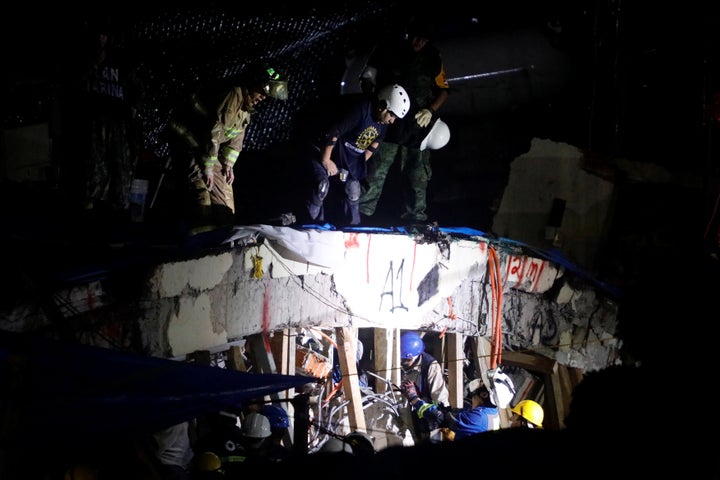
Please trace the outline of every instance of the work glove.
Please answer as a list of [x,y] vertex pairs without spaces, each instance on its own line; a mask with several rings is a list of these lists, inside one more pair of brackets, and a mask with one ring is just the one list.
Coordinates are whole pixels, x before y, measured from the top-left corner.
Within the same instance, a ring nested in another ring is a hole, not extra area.
[[411,401],[418,397],[417,389],[416,388],[415,383],[409,380],[404,381],[401,386],[401,391],[402,395],[406,397],[410,401]]
[[428,126],[431,120],[434,113],[432,109],[428,108],[424,108],[419,111],[415,116],[415,118],[419,126],[423,128]]

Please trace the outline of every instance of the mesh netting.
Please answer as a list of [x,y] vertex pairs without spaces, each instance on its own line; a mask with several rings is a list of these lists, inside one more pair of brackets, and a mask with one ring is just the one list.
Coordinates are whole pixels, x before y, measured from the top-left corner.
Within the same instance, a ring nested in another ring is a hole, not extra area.
[[288,78],[290,95],[287,101],[266,101],[260,106],[247,133],[244,149],[248,151],[263,149],[288,138],[293,127],[294,114],[323,93],[339,92],[339,81],[345,66],[345,54],[358,46],[370,47],[377,38],[385,33],[392,7],[389,3],[362,2],[354,5],[352,9],[342,8],[305,9],[303,13],[295,12],[293,8],[255,15],[225,10],[187,9],[160,10],[128,23],[125,36],[136,53],[145,90],[145,105],[139,113],[145,136],[145,148],[161,157],[167,154],[167,146],[163,136],[167,118],[173,107],[194,89],[205,84],[240,75],[254,61],[267,61]]

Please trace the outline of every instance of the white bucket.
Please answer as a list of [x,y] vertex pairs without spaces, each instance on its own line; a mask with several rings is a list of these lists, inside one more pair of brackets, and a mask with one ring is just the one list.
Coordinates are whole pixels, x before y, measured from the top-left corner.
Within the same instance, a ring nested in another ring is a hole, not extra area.
[[144,222],[144,213],[146,200],[149,187],[149,181],[145,179],[133,179],[131,186],[129,201],[130,199],[130,217],[133,222]]

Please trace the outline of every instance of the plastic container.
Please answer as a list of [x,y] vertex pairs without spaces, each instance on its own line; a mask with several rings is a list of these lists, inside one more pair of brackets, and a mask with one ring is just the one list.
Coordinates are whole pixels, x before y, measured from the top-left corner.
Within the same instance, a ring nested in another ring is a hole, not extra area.
[[131,186],[129,201],[130,199],[130,217],[133,222],[144,222],[145,205],[146,203],[149,185],[149,181],[145,179],[133,179]]

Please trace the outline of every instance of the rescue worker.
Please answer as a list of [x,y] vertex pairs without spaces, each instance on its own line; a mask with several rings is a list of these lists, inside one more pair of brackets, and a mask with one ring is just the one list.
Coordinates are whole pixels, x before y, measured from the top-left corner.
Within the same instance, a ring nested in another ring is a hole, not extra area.
[[269,419],[265,415],[255,412],[251,412],[245,416],[242,422],[241,429],[241,445],[243,446],[245,456],[244,463],[269,463],[277,460],[269,458],[268,449],[270,445],[267,440],[271,437],[271,424]]
[[221,465],[216,469],[200,468],[201,471],[213,471],[221,469],[228,475],[232,475],[244,471],[243,464],[247,457],[242,430],[238,425],[239,420],[237,414],[224,410],[199,418],[202,428],[198,430],[198,438],[194,447],[195,451],[205,453],[202,458],[195,459],[195,466],[203,462],[208,462],[213,458],[211,453],[217,456]]
[[281,461],[291,456],[292,450],[289,445],[283,442],[290,440],[288,431],[290,427],[290,423],[288,413],[281,406],[269,404],[262,407],[259,412],[268,418],[270,425],[271,434],[266,441],[266,453],[271,461]]
[[544,416],[544,410],[538,403],[532,400],[527,399],[519,401],[518,404],[511,409],[513,415],[510,421],[510,427],[514,428],[518,427],[533,428],[541,429]]
[[422,142],[438,119],[437,113],[446,101],[450,90],[440,52],[431,42],[434,28],[431,21],[416,19],[409,26],[406,39],[376,50],[370,57],[362,76],[363,90],[371,90],[377,85],[396,83],[402,85],[410,96],[412,108],[405,120],[396,122],[388,131],[386,140],[368,166],[368,172],[360,202],[360,210],[363,215],[372,216],[375,212],[383,190],[387,176],[394,162],[398,158],[403,205],[400,209],[400,218],[410,223],[424,223],[427,219],[427,188],[432,175],[429,149],[421,149]]
[[268,97],[283,100],[288,98],[287,80],[275,69],[264,64],[257,64],[252,66],[228,88],[208,88],[191,95],[191,101],[174,111],[169,123],[171,153],[174,165],[187,164],[190,169],[188,177],[190,184],[189,210],[191,219],[191,233],[197,233],[219,226],[233,224],[236,209],[232,184],[235,178],[233,167],[242,149],[247,129],[258,105]]
[[354,96],[353,101],[348,107],[342,108],[335,121],[312,141],[308,151],[311,159],[311,189],[306,204],[309,220],[316,223],[324,223],[327,219],[325,213],[325,201],[329,194],[333,183],[344,192],[341,212],[338,213],[336,222],[343,225],[360,225],[359,203],[361,191],[360,183],[366,176],[366,164],[382,143],[388,126],[405,117],[410,108],[410,100],[404,88],[396,84],[389,84],[372,96],[362,95]]
[[402,384],[402,393],[408,400],[413,410],[420,419],[424,418],[443,429],[443,439],[450,440],[462,439],[471,435],[499,428],[499,409],[492,401],[490,392],[480,379],[476,379],[468,384],[468,393],[467,397],[470,403],[467,407],[461,409],[455,408],[444,408],[435,403],[427,403],[419,397],[414,384],[410,382]]
[[187,480],[190,476],[190,467],[193,457],[190,434],[190,421],[185,421],[158,431],[154,432],[152,436],[152,451],[157,460],[157,468],[159,472],[164,480]]
[[[425,345],[420,334],[413,331],[402,333],[400,342],[402,371],[401,380],[401,390],[410,391],[410,384],[414,390],[414,395],[426,403],[434,403],[440,408],[449,408],[449,394],[442,367],[435,357],[425,351]],[[439,424],[428,417],[421,418],[412,412],[412,405],[408,404],[407,408],[403,409],[402,414],[407,424],[413,426],[413,439],[415,443],[428,441],[433,436],[439,433]]]

